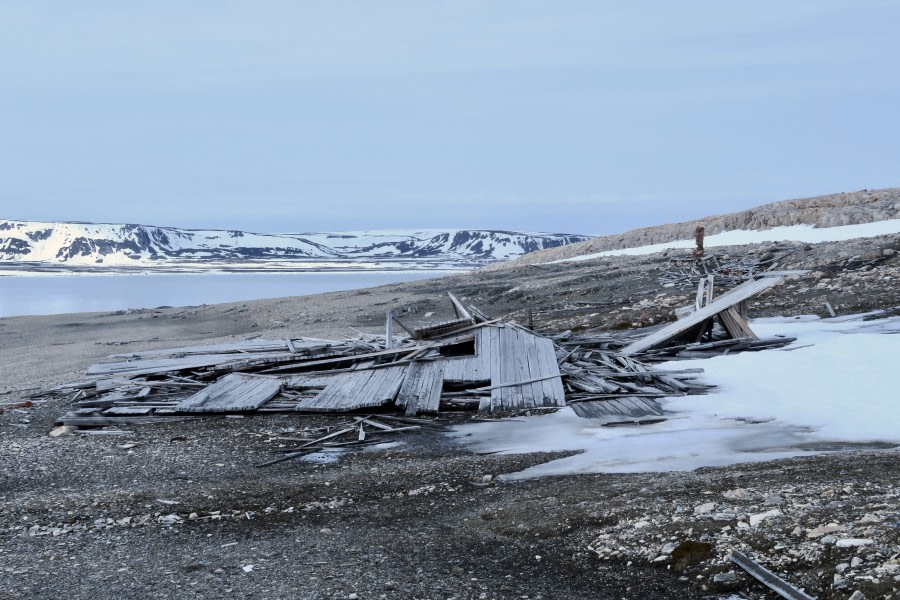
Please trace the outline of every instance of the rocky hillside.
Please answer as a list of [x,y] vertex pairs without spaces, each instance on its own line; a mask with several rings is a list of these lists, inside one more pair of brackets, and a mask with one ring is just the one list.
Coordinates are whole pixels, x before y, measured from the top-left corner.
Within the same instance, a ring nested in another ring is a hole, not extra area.
[[27,262],[77,266],[119,266],[164,267],[172,265],[210,266],[227,262],[309,262],[345,261],[375,262],[384,260],[403,261],[409,268],[415,268],[418,261],[427,260],[430,268],[440,264],[452,267],[470,267],[517,257],[525,253],[586,240],[587,236],[560,234],[478,230],[369,231],[357,232],[287,234],[260,234],[238,231],[195,230],[137,225],[0,221],[0,262]]
[[832,227],[900,218],[900,188],[877,189],[774,202],[739,212],[713,216],[686,222],[641,228],[619,234],[597,237],[584,242],[533,254],[519,258],[515,262],[519,264],[539,264],[555,260],[610,250],[642,246],[678,240],[693,239],[696,226],[705,226],[707,235],[736,230],[763,230],[783,226],[806,224],[818,227]]

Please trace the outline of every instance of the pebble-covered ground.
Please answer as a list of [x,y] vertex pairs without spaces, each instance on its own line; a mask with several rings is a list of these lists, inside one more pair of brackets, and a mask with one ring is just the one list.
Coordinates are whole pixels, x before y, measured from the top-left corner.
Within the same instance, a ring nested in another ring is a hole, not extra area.
[[[289,462],[262,469],[253,466],[272,457],[289,430],[340,423],[340,417],[268,416],[242,419],[216,418],[131,428],[128,433],[47,435],[65,405],[57,401],[4,410],[0,423],[0,598],[154,598],[158,597],[361,598],[609,598],[773,597],[726,558],[737,548],[818,598],[898,598],[900,537],[900,463],[896,449],[838,452],[780,461],[667,474],[568,476],[505,484],[496,477],[553,458],[546,455],[475,455],[434,431],[408,434],[403,445],[378,452],[353,453],[327,464]],[[691,302],[691,293],[660,286],[659,278],[672,256],[655,255],[556,265],[523,266],[356,292],[197,307],[0,319],[0,404],[22,401],[26,390],[76,380],[87,366],[108,353],[259,336],[280,338],[287,334],[332,337],[360,330],[380,331],[386,308],[408,305],[400,318],[413,322],[441,318],[450,309],[440,295],[449,290],[490,314],[522,319],[530,306],[538,327],[619,330],[669,320],[673,308]],[[826,314],[825,300],[840,314],[900,306],[900,237],[885,236],[846,243],[721,249],[732,255],[782,255],[780,268],[810,270],[753,302],[751,315]],[[852,402],[852,357],[848,357],[848,407]]]

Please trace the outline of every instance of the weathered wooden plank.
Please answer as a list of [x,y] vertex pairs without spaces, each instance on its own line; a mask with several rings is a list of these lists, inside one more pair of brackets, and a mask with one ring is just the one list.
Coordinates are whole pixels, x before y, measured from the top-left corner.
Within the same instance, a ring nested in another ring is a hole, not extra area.
[[[489,333],[489,343],[491,378],[490,380],[493,386],[502,382],[500,356],[499,327],[491,327],[486,329]],[[495,411],[503,408],[503,394],[501,388],[491,390],[491,410]]]
[[[424,389],[424,395],[419,398],[417,413],[437,413],[439,409],[439,405],[443,382],[443,364],[439,362],[434,362],[429,364],[429,387]],[[409,414],[409,410],[407,410],[407,416],[415,416]]]
[[412,365],[397,395],[397,404],[405,407],[407,416],[413,416],[421,412],[437,412],[444,379],[444,365],[440,362],[417,362]]
[[447,293],[451,302],[458,317],[462,319],[467,319],[473,322],[475,322],[471,315],[468,311],[458,299],[450,292]]
[[269,377],[235,373],[231,373],[179,403],[174,409],[179,412],[230,412],[255,410],[280,392],[283,384],[281,379]]
[[[527,333],[519,332],[520,344],[523,346],[525,358],[525,370],[529,378],[533,379],[537,379],[544,376],[543,370],[540,364],[540,358],[536,344],[536,337]],[[544,404],[544,398],[542,382],[538,380],[523,386],[523,397],[526,408],[531,408],[542,407]]]
[[734,339],[758,339],[758,336],[753,332],[748,323],[738,311],[734,305],[721,312],[718,316],[723,326]]
[[715,316],[724,310],[741,302],[781,282],[783,277],[763,277],[763,278],[746,282],[720,296],[704,307],[681,319],[623,348],[621,353],[627,355],[634,354],[657,347]]
[[637,418],[650,415],[659,416],[663,414],[661,406],[657,401],[651,399],[628,397],[605,400],[597,400],[573,402],[570,405],[576,415],[585,418],[598,418],[610,416]]
[[406,369],[405,365],[372,370],[347,372],[334,376],[332,381],[326,385],[325,389],[314,398],[305,398],[296,405],[296,410],[318,412],[346,412],[363,408],[379,406],[394,400],[403,380]]

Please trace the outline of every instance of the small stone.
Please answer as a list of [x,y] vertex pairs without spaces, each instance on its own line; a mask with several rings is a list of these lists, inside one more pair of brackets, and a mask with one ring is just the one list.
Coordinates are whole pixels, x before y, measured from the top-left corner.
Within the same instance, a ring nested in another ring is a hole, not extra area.
[[76,429],[72,426],[59,426],[52,429],[49,433],[49,437],[58,437],[69,434]]
[[807,538],[813,538],[820,537],[824,535],[836,532],[841,530],[842,528],[839,524],[835,523],[830,523],[826,525],[821,525],[811,530],[807,534]]
[[736,489],[725,491],[723,494],[724,497],[728,499],[744,499],[749,498],[752,494],[747,490],[743,488],[736,488]]
[[850,596],[848,600],[865,600],[865,596],[861,592],[857,590]]
[[493,476],[489,474],[487,474],[482,477],[482,482],[485,483],[489,483],[493,480]]
[[826,535],[820,539],[820,543],[824,545],[829,545],[833,544],[838,540],[837,536],[831,535]]
[[896,253],[895,249],[890,248],[886,248],[882,250],[882,255],[886,257],[890,257],[895,255]]
[[749,523],[751,527],[755,527],[765,520],[774,517],[782,516],[784,514],[778,509],[774,509],[761,513],[754,514],[749,517]]
[[710,503],[705,503],[694,507],[693,512],[696,516],[697,515],[707,514],[713,511],[716,505],[715,502],[708,502]]
[[878,516],[871,513],[867,513],[858,521],[861,523],[879,523],[883,520]]
[[842,548],[855,547],[865,546],[869,546],[874,544],[874,540],[867,538],[844,538],[836,541],[836,547]]
[[851,558],[850,567],[852,568],[856,568],[860,566],[863,562],[863,561],[859,556]]
[[253,564],[250,564],[242,566],[242,570],[246,573],[250,573],[254,570],[254,566]]
[[841,574],[845,572],[850,566],[848,563],[841,563],[835,566],[835,572]]
[[359,597],[357,593],[350,593],[348,596],[348,600],[358,600]]
[[730,572],[720,573],[714,575],[713,580],[714,583],[725,584],[731,583],[737,580],[737,576],[734,572],[728,571]]
[[764,505],[781,505],[783,502],[783,498],[778,494],[772,494],[765,499]]

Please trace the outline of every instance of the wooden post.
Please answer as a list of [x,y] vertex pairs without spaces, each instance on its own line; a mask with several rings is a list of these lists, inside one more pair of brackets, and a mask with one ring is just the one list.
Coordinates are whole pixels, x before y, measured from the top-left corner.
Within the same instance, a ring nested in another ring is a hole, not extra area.
[[393,336],[393,311],[389,309],[386,313],[386,349],[392,348]]
[[699,226],[695,229],[695,239],[696,247],[693,253],[693,257],[698,261],[702,259],[704,255],[704,245],[705,227]]

